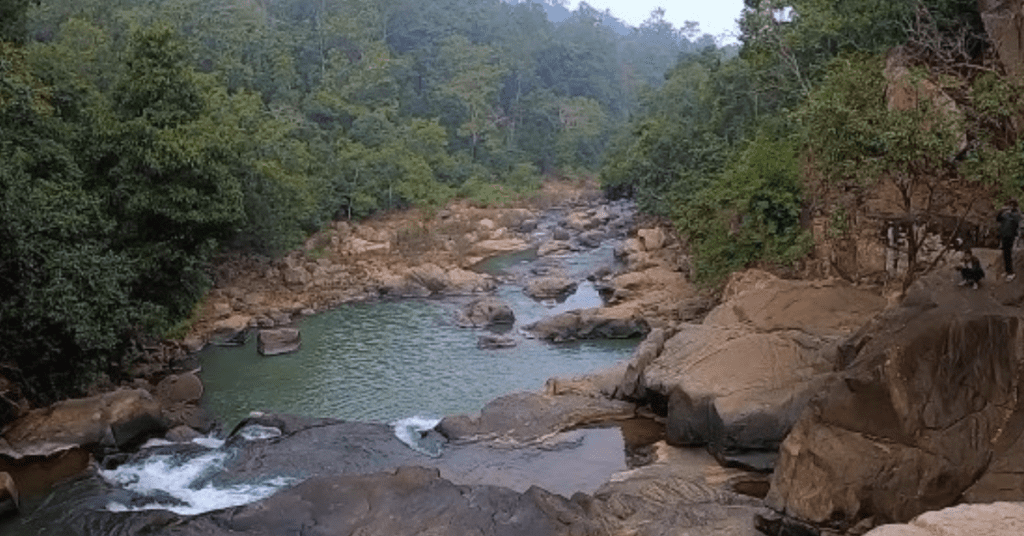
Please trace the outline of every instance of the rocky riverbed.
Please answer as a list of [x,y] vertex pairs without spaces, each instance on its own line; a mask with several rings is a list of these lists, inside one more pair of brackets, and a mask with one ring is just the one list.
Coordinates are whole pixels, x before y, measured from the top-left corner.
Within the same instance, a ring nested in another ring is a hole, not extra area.
[[[128,389],[32,412],[6,428],[0,455],[11,478],[8,503],[45,463],[56,480],[92,467],[14,525],[28,532],[57,523],[69,534],[283,534],[288,533],[729,535],[860,534],[879,524],[901,521],[960,502],[1022,501],[1019,461],[1022,429],[1020,336],[1024,284],[996,283],[977,291],[957,287],[948,267],[919,280],[903,300],[889,304],[877,291],[836,280],[796,281],[753,270],[734,275],[715,299],[696,292],[687,280],[687,258],[671,233],[652,225],[635,228],[629,207],[576,199],[551,214],[519,212],[514,229],[487,217],[458,224],[476,236],[449,241],[446,255],[395,256],[395,240],[370,240],[370,230],[334,227],[279,264],[223,278],[185,348],[230,339],[244,327],[275,327],[349,298],[489,293],[495,277],[465,270],[502,246],[536,247],[539,260],[510,275],[542,300],[559,300],[571,284],[593,284],[605,299],[603,307],[571,310],[522,326],[523,334],[556,342],[591,337],[644,336],[632,356],[613,367],[575,378],[551,378],[544,391],[501,396],[475,413],[399,430],[385,425],[279,415],[252,417],[215,445],[203,437],[213,423],[197,404],[203,385],[179,356],[139,364],[159,372]],[[265,498],[200,512],[160,490],[141,491],[125,486],[118,475],[165,456],[184,468],[195,458],[216,460],[216,471],[197,476],[186,489],[263,489]],[[558,260],[559,254],[614,239],[620,264],[582,275]],[[515,322],[497,302],[473,299],[460,320],[469,327]],[[594,471],[604,458],[590,456],[609,447],[628,450],[628,462]],[[613,424],[624,429],[661,422],[659,431],[608,436],[600,430]],[[141,441],[156,434],[174,442],[135,451]],[[980,514],[997,523],[1015,516],[998,509]],[[455,211],[437,215],[434,224],[467,215]],[[996,252],[980,252],[993,264]]]

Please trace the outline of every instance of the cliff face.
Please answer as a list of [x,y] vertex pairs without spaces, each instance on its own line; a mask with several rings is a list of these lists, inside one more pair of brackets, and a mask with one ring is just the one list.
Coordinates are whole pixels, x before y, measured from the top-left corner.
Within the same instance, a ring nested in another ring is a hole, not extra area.
[[1024,70],[1024,0],[978,0],[978,6],[987,33],[995,48],[1000,61],[1010,76],[1020,75]]
[[923,512],[952,505],[993,467],[992,461],[1009,452],[1024,428],[1024,326],[1020,308],[1002,306],[1019,287],[996,287],[978,292],[954,287],[947,274],[935,273],[915,283],[902,306],[878,316],[840,348],[846,366],[839,380],[807,409],[783,444],[767,501],[776,510],[815,524],[834,525],[843,530],[869,517],[876,522],[906,521]]

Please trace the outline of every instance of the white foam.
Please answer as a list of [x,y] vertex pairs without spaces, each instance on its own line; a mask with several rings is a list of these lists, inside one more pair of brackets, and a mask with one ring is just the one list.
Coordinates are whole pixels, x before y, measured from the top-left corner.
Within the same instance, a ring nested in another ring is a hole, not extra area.
[[422,433],[430,430],[434,428],[440,423],[440,419],[417,416],[396,421],[392,423],[396,437],[405,444],[414,450],[432,456],[438,456],[440,453],[438,449],[425,447],[421,442]]
[[192,439],[192,443],[211,449],[219,449],[225,444],[224,440],[213,437],[204,436]]
[[253,484],[240,484],[224,487],[216,487],[209,480],[222,470],[229,453],[217,450],[189,458],[178,455],[153,455],[138,463],[125,464],[116,469],[99,471],[100,476],[112,484],[143,497],[154,497],[153,502],[129,506],[115,502],[108,503],[107,510],[116,512],[161,509],[184,515],[194,515],[214,510],[246,504],[266,498],[281,488],[291,483],[291,479],[280,477]]
[[249,441],[263,439],[269,439],[282,436],[282,431],[278,428],[256,424],[248,424],[236,433],[244,439]]

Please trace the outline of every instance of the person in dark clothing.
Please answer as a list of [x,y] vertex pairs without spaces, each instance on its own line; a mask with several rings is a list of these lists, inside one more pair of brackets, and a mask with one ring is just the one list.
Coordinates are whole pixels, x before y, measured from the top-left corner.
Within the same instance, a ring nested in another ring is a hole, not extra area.
[[1021,214],[1018,208],[1018,202],[1014,199],[1010,199],[999,212],[996,219],[999,224],[998,235],[1000,239],[1007,281],[1011,281],[1015,278],[1015,274],[1013,264],[1013,248],[1021,221]]
[[959,269],[962,279],[960,286],[970,285],[975,289],[979,289],[979,282],[984,278],[985,274],[981,266],[980,260],[972,253],[971,249],[968,248],[964,250],[961,267],[960,265]]

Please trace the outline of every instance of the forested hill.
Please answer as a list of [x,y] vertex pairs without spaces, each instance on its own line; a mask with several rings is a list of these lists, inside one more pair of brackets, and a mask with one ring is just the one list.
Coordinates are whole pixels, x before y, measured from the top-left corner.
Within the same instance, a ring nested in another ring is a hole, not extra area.
[[664,82],[664,73],[682,55],[712,41],[672,27],[659,13],[624,37],[599,22],[606,16],[584,4],[559,23],[550,22],[541,4],[481,0],[0,0],[0,336],[5,342],[0,369],[38,403],[74,393],[106,373],[116,380],[132,340],[175,333],[208,287],[207,266],[215,253],[229,249],[273,255],[288,249],[326,222],[412,205],[437,207],[458,194],[486,204],[531,189],[542,173],[597,170],[613,134],[637,108],[639,96]]
[[[756,265],[789,270],[806,257],[814,244],[829,240],[835,248],[850,248],[853,259],[881,243],[857,243],[869,218],[901,222],[905,243],[899,252],[907,261],[903,288],[932,265],[917,256],[928,231],[940,220],[957,222],[961,229],[990,225],[991,213],[976,209],[1019,195],[1024,185],[1024,158],[1020,122],[1024,109],[1020,88],[1019,64],[1002,65],[993,43],[1019,43],[1017,34],[990,40],[975,0],[748,0],[740,23],[742,48],[738,57],[728,62],[713,54],[684,55],[655,94],[646,97],[630,125],[614,142],[600,176],[609,193],[634,196],[643,209],[673,219],[689,243],[697,279],[715,284],[733,271]],[[1011,8],[999,4],[987,15],[997,27],[1017,27],[1002,19]],[[884,195],[888,199],[884,214],[870,211],[866,201]],[[818,265],[836,261],[818,258]]]

